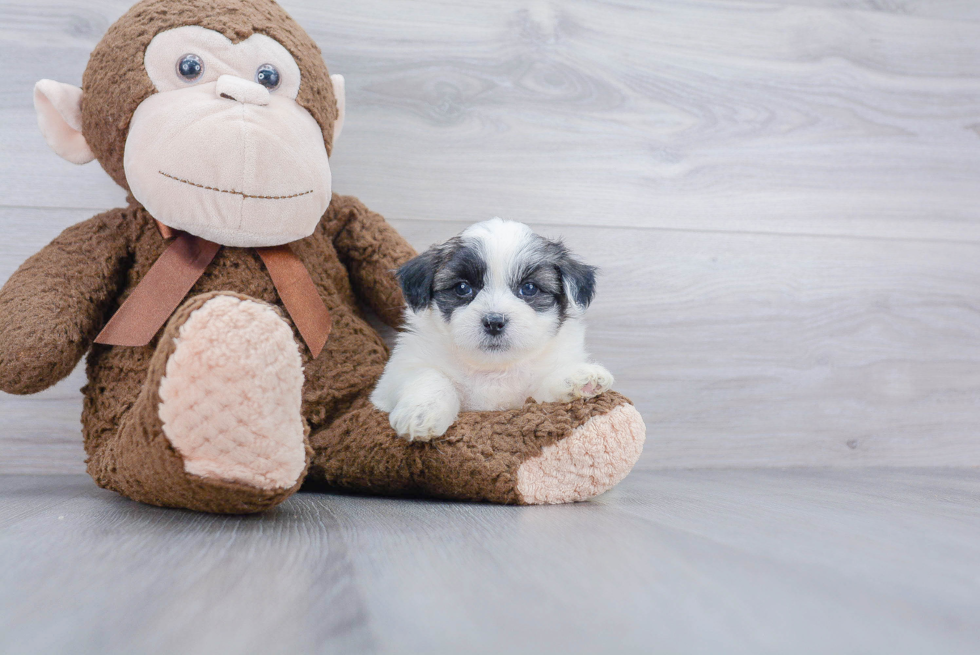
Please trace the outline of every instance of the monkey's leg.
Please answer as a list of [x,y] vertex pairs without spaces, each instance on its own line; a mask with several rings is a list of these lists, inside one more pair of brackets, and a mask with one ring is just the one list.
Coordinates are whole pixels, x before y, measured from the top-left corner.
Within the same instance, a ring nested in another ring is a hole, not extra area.
[[612,391],[593,398],[569,403],[526,404],[522,409],[496,412],[463,412],[445,436],[427,443],[407,441],[396,436],[388,422],[388,416],[363,401],[329,427],[310,436],[314,454],[308,482],[311,487],[336,488],[386,495],[413,495],[514,504],[549,504],[586,500],[611,488],[625,477],[640,456],[646,429],[638,412],[626,398]]
[[140,396],[121,422],[118,431],[93,454],[88,463],[89,472],[99,485],[148,504],[220,513],[248,513],[261,511],[280,503],[300,487],[309,459],[306,424],[301,415],[301,397],[304,380],[299,352],[292,330],[272,306],[237,294],[219,293],[196,296],[180,307],[170,319],[151,362]]

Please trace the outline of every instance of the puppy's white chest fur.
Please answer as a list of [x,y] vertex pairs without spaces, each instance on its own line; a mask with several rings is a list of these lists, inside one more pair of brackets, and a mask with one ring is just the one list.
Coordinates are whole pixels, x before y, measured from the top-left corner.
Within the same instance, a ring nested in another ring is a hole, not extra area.
[[533,393],[536,380],[535,372],[531,367],[518,365],[502,371],[485,371],[475,370],[462,376],[455,381],[461,400],[461,410],[466,411],[486,411],[507,409],[520,406]]

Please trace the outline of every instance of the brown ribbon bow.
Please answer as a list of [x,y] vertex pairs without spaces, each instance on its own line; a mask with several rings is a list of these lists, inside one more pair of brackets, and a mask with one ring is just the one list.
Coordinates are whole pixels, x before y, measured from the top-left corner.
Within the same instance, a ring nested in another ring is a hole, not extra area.
[[[171,315],[204,272],[221,248],[219,244],[182,232],[176,232],[174,240],[157,260],[137,286],[108,322],[95,340],[99,344],[126,346],[142,346],[147,344]],[[315,359],[325,344],[331,328],[331,317],[306,268],[288,245],[255,248],[265,265],[285,307]]]

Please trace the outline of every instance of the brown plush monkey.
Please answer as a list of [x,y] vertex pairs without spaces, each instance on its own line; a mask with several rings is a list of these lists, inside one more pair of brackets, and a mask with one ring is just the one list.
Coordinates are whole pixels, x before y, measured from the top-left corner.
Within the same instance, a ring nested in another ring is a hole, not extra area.
[[17,395],[39,392],[66,376],[88,351],[83,425],[89,472],[99,485],[150,504],[226,513],[257,512],[278,504],[301,487],[511,503],[552,503],[588,499],[622,480],[638,458],[644,437],[643,422],[628,400],[614,392],[568,404],[527,404],[520,410],[462,414],[442,440],[419,444],[400,439],[366,398],[383,369],[389,351],[358,309],[363,302],[391,326],[398,326],[404,302],[392,271],[416,253],[383,219],[353,198],[331,194],[328,155],[345,116],[343,79],[329,75],[314,41],[271,0],[143,0],[112,25],[91,56],[81,89],[49,81],[38,82],[34,97],[43,134],[57,153],[78,164],[95,159],[131,195],[129,207],[109,211],[72,227],[22,265],[0,291],[0,389]]

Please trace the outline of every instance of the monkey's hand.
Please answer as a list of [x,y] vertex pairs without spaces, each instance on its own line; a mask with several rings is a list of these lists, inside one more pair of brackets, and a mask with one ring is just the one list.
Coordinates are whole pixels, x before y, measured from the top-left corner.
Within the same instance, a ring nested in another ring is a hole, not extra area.
[[49,387],[68,375],[88,349],[111,303],[116,299],[123,277],[120,273],[127,255],[127,229],[124,223],[123,210],[113,210],[67,229],[51,243],[29,259],[13,274],[0,291],[0,390],[16,394],[35,393]]

